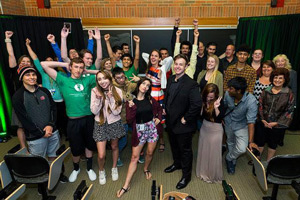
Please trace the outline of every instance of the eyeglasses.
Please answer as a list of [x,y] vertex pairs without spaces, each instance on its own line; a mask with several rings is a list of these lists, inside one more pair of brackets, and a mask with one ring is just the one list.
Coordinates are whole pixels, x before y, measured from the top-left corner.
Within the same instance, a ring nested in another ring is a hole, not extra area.
[[120,76],[122,77],[115,77],[115,79],[120,80],[125,79],[125,76]]

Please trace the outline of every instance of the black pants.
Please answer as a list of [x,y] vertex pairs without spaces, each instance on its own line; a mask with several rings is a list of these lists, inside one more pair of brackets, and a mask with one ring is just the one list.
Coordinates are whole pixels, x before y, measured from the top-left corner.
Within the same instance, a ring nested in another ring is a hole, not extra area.
[[58,129],[61,136],[64,135],[67,137],[67,128],[68,118],[66,114],[66,111],[65,102],[56,102],[57,110],[57,120],[56,124],[57,128]]
[[169,131],[169,137],[171,148],[173,158],[174,162],[173,164],[177,167],[181,167],[182,169],[183,177],[187,178],[191,176],[193,158],[192,143],[192,132],[188,133],[180,134],[175,134],[171,131]]

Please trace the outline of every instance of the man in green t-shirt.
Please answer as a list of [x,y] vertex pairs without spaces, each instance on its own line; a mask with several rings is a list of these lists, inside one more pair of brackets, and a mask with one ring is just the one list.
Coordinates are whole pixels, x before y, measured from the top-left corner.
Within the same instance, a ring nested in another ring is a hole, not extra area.
[[[69,119],[68,121],[67,132],[70,144],[73,160],[74,169],[69,178],[69,182],[75,182],[80,171],[79,164],[81,154],[85,153],[87,160],[87,172],[90,180],[93,181],[96,179],[96,175],[92,168],[92,161],[93,151],[97,148],[93,136],[94,118],[90,110],[90,97],[91,89],[95,83],[95,75],[91,75],[83,77],[83,73],[95,74],[98,70],[87,70],[82,59],[80,58],[75,58],[71,60],[70,66],[66,63],[49,61],[41,62],[41,64],[45,72],[54,80],[55,80],[64,98],[66,106],[67,115]],[[71,75],[70,77],[63,76],[61,73],[53,69],[55,67],[64,67],[69,68]]]

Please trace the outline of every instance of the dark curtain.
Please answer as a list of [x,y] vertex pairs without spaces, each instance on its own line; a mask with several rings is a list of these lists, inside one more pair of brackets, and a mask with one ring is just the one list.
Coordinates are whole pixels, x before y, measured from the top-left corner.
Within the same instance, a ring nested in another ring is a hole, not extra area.
[[[254,17],[240,18],[237,30],[236,46],[245,43],[247,44],[254,50],[258,48],[262,49],[264,53],[264,60],[273,59],[276,55],[281,54],[285,54],[289,59],[293,69],[297,71],[298,81],[298,90],[299,92],[299,88],[300,54],[300,13],[295,15],[272,16],[264,17]],[[300,129],[300,124],[296,122],[300,115],[299,109],[299,105],[300,95],[298,91],[297,97],[297,106],[293,122],[290,128],[293,129]]]
[[[0,132],[4,131],[5,127],[4,123],[5,121],[7,126],[10,122],[11,112],[11,101],[10,97],[12,96],[16,89],[12,81],[16,79],[16,70],[10,70],[8,63],[8,55],[5,42],[5,31],[13,31],[12,42],[16,59],[18,59],[21,55],[28,54],[25,44],[26,37],[31,40],[31,47],[41,61],[50,56],[54,58],[55,55],[49,42],[47,39],[47,35],[51,33],[55,36],[56,41],[60,47],[60,33],[64,23],[67,22],[71,23],[72,33],[68,37],[67,43],[69,48],[75,48],[78,50],[84,49],[83,31],[81,21],[80,19],[72,19],[41,17],[18,16],[10,15],[0,15],[0,65],[1,68],[0,73],[1,82],[6,84],[0,84],[0,111],[1,121]],[[3,112],[1,115],[1,109]],[[4,116],[5,120],[2,120]]]

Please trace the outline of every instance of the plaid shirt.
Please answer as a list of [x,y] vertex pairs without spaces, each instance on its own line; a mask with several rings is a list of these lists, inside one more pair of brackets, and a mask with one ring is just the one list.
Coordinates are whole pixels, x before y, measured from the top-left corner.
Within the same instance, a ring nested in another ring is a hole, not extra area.
[[227,89],[227,84],[230,79],[231,81],[231,79],[239,76],[245,78],[247,82],[247,90],[249,93],[253,93],[255,83],[257,75],[255,69],[254,69],[250,66],[247,64],[240,72],[237,68],[237,64],[233,64],[235,65],[230,65],[225,72],[224,81],[223,88],[224,86],[224,93]]

